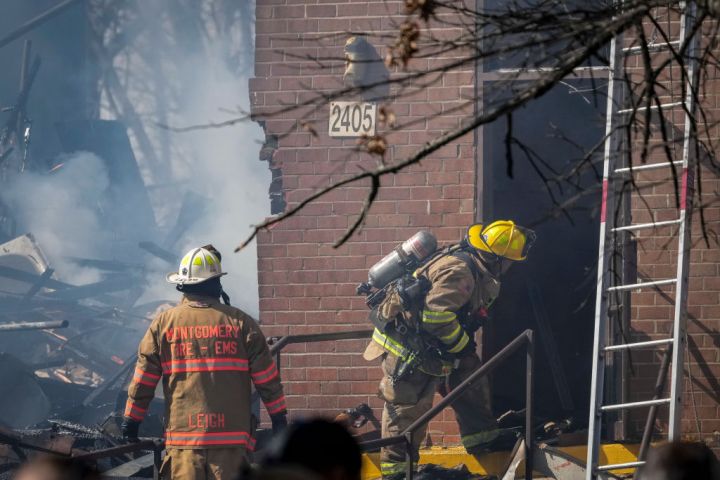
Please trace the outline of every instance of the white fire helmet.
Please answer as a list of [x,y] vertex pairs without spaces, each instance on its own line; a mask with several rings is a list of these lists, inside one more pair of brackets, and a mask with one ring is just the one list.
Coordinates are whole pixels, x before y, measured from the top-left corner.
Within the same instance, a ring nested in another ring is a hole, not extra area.
[[193,248],[182,258],[177,272],[172,272],[167,274],[166,278],[169,283],[184,285],[194,285],[216,277],[222,276],[226,274],[222,269],[220,259],[213,253],[207,249],[203,248]]

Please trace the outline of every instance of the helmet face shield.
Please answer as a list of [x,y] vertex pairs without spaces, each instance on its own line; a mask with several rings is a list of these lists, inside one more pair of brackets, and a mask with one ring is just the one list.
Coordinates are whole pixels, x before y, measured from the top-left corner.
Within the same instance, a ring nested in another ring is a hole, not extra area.
[[526,259],[528,251],[535,242],[536,236],[532,230],[522,227],[509,220],[500,220],[494,222],[487,226],[480,224],[475,224],[470,226],[467,233],[467,240],[470,245],[479,250],[494,254],[494,255],[516,261],[521,261]]
[[537,238],[536,234],[533,230],[516,225],[515,227],[517,232],[521,234],[524,238],[524,242],[523,246],[521,250],[521,257],[523,260],[527,258],[528,253],[530,249],[534,244]]

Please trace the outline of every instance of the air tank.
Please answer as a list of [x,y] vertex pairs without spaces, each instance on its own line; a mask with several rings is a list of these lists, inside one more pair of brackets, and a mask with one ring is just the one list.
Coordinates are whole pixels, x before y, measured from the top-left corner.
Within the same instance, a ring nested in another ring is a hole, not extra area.
[[427,231],[419,231],[370,268],[368,275],[368,284],[375,288],[380,289],[387,285],[390,282],[400,277],[409,269],[417,266],[437,249],[437,240],[433,234]]

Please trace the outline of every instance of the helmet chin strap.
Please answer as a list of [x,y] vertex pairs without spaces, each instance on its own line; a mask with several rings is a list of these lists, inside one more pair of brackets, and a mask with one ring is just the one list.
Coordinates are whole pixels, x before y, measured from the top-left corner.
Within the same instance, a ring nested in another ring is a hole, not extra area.
[[[492,270],[493,275],[497,276],[495,270],[495,266],[501,264],[504,257],[501,256],[495,253],[485,241],[481,238],[490,251],[482,251],[472,246],[466,236],[460,243],[461,248],[467,251],[478,258],[485,263],[490,265],[487,266]],[[497,273],[500,273],[499,267]]]
[[480,260],[487,268],[490,273],[493,277],[498,278],[504,273],[503,266],[506,259],[503,257],[498,255],[493,252],[486,252],[475,249],[475,254]]
[[225,305],[231,305],[230,302],[230,298],[228,294],[223,290],[221,290],[221,297]]

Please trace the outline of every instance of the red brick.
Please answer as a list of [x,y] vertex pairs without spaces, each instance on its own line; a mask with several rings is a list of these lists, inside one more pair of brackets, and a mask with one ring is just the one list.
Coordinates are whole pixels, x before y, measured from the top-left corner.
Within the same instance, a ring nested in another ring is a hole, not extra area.
[[690,291],[688,297],[688,303],[694,305],[715,305],[720,303],[720,293],[716,291],[714,292],[694,292]]
[[304,287],[305,291],[305,295],[324,297],[331,297],[336,294],[337,284],[330,284],[316,283],[314,284],[307,285]]
[[703,289],[707,291],[713,291],[720,292],[720,277],[716,276],[717,277],[705,277],[702,279]]
[[336,263],[337,267],[343,269],[364,269],[366,265],[365,257],[358,256],[356,257],[336,257]]
[[[273,292],[275,296],[282,297],[296,297],[303,296],[305,288],[303,285],[278,285],[273,287]],[[268,295],[263,295],[263,292],[261,292],[261,298]]]
[[317,17],[335,17],[337,13],[336,5],[310,5],[306,7],[307,16],[310,18]]
[[285,257],[287,254],[287,248],[282,245],[270,245],[267,244],[263,245],[257,245],[258,255],[259,258]]
[[351,299],[346,297],[325,297],[321,299],[320,308],[324,310],[334,310],[347,309],[351,308]]
[[303,297],[299,298],[292,298],[289,302],[289,310],[301,311],[316,310],[320,307],[320,299],[316,297]]
[[299,408],[307,407],[307,398],[303,396],[287,396],[286,399],[287,405],[290,412],[296,412]]
[[308,380],[333,381],[337,381],[337,368],[327,368],[313,367],[307,369],[307,373],[306,373]]
[[650,306],[646,307],[639,307],[637,310],[637,314],[634,316],[639,319],[657,319],[666,320],[672,318],[673,313],[673,309],[669,306]]
[[306,321],[304,312],[285,312],[279,311],[274,313],[274,322],[279,325],[290,325],[305,324]]
[[346,367],[338,370],[338,381],[363,381],[368,379],[368,369],[364,368],[350,368]]
[[305,7],[301,5],[296,5],[294,6],[277,6],[273,8],[273,18],[300,18],[304,17],[305,13]]
[[287,310],[290,303],[287,298],[260,298],[260,308],[263,310]]
[[720,306],[702,306],[702,317],[705,321],[714,320],[720,319]]
[[[368,15],[368,4],[364,2],[359,4],[344,4],[337,5],[337,14],[340,18],[340,16],[353,17],[360,17]],[[377,14],[379,13],[376,9],[369,12],[372,14]]]
[[376,382],[360,381],[356,381],[351,383],[351,389],[353,394],[376,394],[378,391],[378,385]]
[[424,201],[415,200],[413,201],[408,201],[400,202],[397,209],[398,213],[421,214],[428,214],[430,210],[430,202]]
[[299,258],[307,256],[316,256],[318,251],[316,245],[301,244],[291,244],[287,246],[287,254],[290,259]]
[[298,230],[274,230],[271,232],[272,238],[272,242],[277,244],[298,242],[302,241],[303,236],[302,231]]
[[311,243],[334,243],[338,239],[344,234],[344,230],[310,230],[304,233],[304,241]]
[[318,271],[318,281],[323,282],[347,282],[349,277],[348,272],[346,271]]
[[[354,30],[357,28],[353,26],[353,21],[348,19],[332,18],[327,18],[319,22],[318,32],[334,32],[343,31]],[[323,67],[319,67],[318,71],[322,72],[324,69]],[[340,56],[335,56],[336,59]]]
[[284,33],[288,31],[287,21],[274,19],[272,20],[260,20],[256,21],[256,31],[258,35],[266,34],[279,33]]

